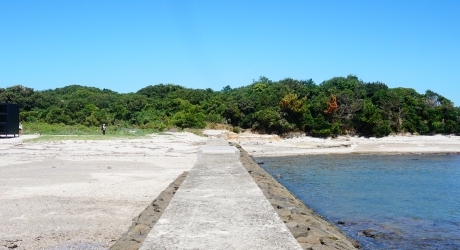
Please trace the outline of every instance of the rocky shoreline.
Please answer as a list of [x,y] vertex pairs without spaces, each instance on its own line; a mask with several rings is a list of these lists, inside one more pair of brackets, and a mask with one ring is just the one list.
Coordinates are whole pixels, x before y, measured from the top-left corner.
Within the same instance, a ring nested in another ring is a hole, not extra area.
[[249,154],[239,145],[234,144],[240,151],[240,160],[269,201],[294,236],[304,249],[355,249],[360,248],[360,244],[356,241],[350,238],[333,224],[325,220],[311,209],[307,207],[281,184],[257,164],[253,160]]
[[[355,249],[360,247],[359,243],[350,238],[333,224],[327,221],[307,207],[283,186],[252,160],[249,154],[239,145],[234,144],[240,151],[240,160],[249,173],[267,198],[293,235],[304,249]],[[171,200],[176,191],[184,180],[188,172],[184,172],[173,182],[143,211],[138,216],[134,218],[132,224],[126,233],[112,245],[110,249],[117,250],[126,249],[131,250],[138,249],[150,231],[159,219]]]

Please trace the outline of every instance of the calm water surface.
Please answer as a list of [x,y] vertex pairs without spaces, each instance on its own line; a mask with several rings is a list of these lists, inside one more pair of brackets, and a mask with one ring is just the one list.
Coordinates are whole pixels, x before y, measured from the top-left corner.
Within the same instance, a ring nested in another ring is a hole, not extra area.
[[[353,238],[359,241],[365,249],[460,249],[460,155],[324,155],[322,156],[302,156],[254,158],[260,165],[273,176],[281,175],[280,182],[306,204],[327,219],[335,224]],[[366,237],[364,230],[368,232]]]

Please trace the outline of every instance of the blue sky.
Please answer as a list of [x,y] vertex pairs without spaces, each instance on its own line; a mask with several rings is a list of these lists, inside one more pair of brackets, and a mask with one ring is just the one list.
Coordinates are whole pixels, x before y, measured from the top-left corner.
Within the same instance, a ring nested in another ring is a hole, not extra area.
[[209,88],[220,90],[228,84],[233,88],[250,84],[261,76],[277,81],[288,77],[301,80],[312,78],[317,84],[336,76],[356,75],[365,82],[381,81],[391,87],[409,87],[423,94],[427,88],[442,95],[460,105],[460,0],[431,1],[425,0],[403,0],[279,1],[269,0],[195,1],[191,0],[139,1],[95,0],[61,1],[40,1],[2,0],[0,4],[0,88],[19,84],[39,90],[59,88],[73,84],[110,89],[121,93],[134,92],[144,87],[161,83],[171,83],[192,88]]

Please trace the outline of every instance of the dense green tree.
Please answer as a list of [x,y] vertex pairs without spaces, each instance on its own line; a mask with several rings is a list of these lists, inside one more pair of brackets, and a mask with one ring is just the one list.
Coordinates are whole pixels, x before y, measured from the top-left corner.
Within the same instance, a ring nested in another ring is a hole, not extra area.
[[385,129],[387,128],[383,128],[387,126],[389,128],[389,124],[385,123],[386,124],[381,124],[382,119],[381,116],[381,110],[369,100],[364,100],[362,112],[359,112],[355,120],[357,132],[364,135],[369,136],[373,135],[382,136],[388,135],[391,131],[391,129]]
[[272,108],[256,111],[252,119],[254,119],[253,128],[254,129],[260,132],[271,134],[272,133],[282,134],[291,130],[295,127],[282,117],[281,118],[280,112]]
[[52,90],[37,91],[20,85],[0,89],[0,102],[19,103],[21,120],[25,122],[41,122],[74,125],[98,126],[103,123],[118,126],[136,126],[140,128],[153,128],[161,130],[173,126],[183,128],[203,128],[208,123],[225,123],[245,129],[253,129],[260,132],[284,134],[293,131],[303,131],[310,135],[324,137],[345,134],[356,134],[366,136],[384,136],[390,133],[451,134],[460,134],[460,108],[454,106],[450,100],[428,89],[423,95],[410,88],[389,88],[384,83],[376,82],[367,83],[352,75],[345,77],[334,77],[317,85],[311,79],[301,80],[286,78],[279,81],[273,81],[263,76],[248,85],[236,88],[226,86],[220,92],[209,89],[192,89],[172,84],[150,85],[134,93],[121,94],[110,90],[76,85],[72,85]]

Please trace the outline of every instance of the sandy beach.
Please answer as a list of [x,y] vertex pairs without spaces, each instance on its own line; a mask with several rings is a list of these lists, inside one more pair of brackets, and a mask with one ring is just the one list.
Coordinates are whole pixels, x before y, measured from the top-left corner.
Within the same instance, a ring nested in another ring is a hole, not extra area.
[[152,135],[142,139],[123,139],[88,141],[70,140],[43,142],[22,142],[35,136],[24,136],[17,138],[0,139],[0,222],[2,226],[0,233],[0,249],[105,249],[112,245],[129,227],[132,219],[136,216],[176,178],[193,167],[199,146],[205,143],[206,138],[189,133],[168,133],[164,135]]
[[252,157],[267,156],[311,155],[322,154],[348,154],[352,153],[365,154],[419,154],[442,153],[460,153],[460,136],[446,135],[421,136],[406,134],[408,135],[398,135],[381,138],[373,138],[342,136],[331,139],[316,138],[305,136],[295,136],[288,139],[280,137],[276,135],[260,135],[249,133],[236,134],[222,131],[221,136],[232,142],[240,144]]
[[253,157],[341,153],[392,154],[411,153],[415,154],[436,153],[460,153],[460,136],[414,136],[410,135],[381,138],[340,137],[335,139],[322,139],[300,136],[287,139],[283,139],[275,135],[260,135],[246,132],[237,134],[223,130],[204,130],[205,136],[198,136],[187,132],[155,134],[137,139],[89,140],[73,140],[69,137],[61,141],[28,142],[23,140],[37,137],[32,135],[25,135],[19,138],[0,138],[0,222],[2,226],[0,233],[0,249],[107,249],[130,227],[133,218],[137,216],[172,182],[182,173],[191,169],[196,161],[198,147],[206,143],[207,137],[221,137],[240,145]]

